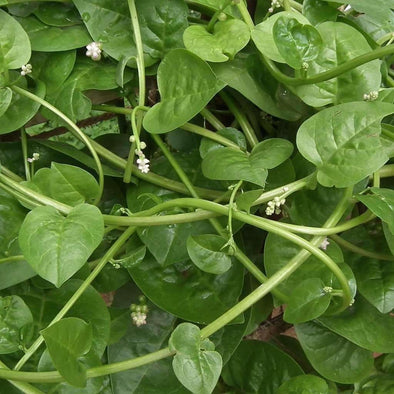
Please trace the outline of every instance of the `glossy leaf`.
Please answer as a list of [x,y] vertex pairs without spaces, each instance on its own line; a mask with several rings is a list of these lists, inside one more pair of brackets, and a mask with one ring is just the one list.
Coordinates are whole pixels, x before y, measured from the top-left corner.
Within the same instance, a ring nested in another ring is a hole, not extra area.
[[392,333],[394,329],[394,321],[390,316],[379,312],[360,296],[353,305],[345,311],[338,315],[327,317],[320,317],[318,321],[332,331],[361,347],[375,352],[394,353],[394,345],[392,339]]
[[7,87],[3,88],[0,88],[0,117],[5,113],[11,103],[12,95],[13,94],[11,89]]
[[297,12],[282,11],[271,16],[267,19],[256,26],[252,32],[252,38],[259,51],[265,56],[272,60],[282,63],[286,63],[286,61],[281,54],[278,49],[277,45],[275,43],[273,30],[274,26],[278,19],[282,17],[289,18],[293,18],[297,20],[300,24],[305,25],[310,25],[309,21],[301,14]]
[[335,21],[339,13],[336,7],[330,5],[326,2],[322,0],[304,0],[302,12],[306,17],[312,24],[317,25],[326,21]]
[[147,254],[143,262],[128,269],[130,274],[137,285],[151,301],[163,309],[183,319],[198,323],[209,323],[236,304],[243,285],[242,268],[240,264],[234,264],[226,273],[219,275],[214,275],[202,272],[191,262],[187,261],[162,268],[151,255]]
[[19,296],[14,295],[6,297],[0,297],[0,354],[6,354],[15,352],[19,350],[20,346],[23,346],[25,342],[24,332],[33,322],[33,317],[29,308]]
[[84,203],[93,203],[99,192],[99,187],[97,182],[91,174],[78,167],[65,164],[56,163],[52,162],[51,168],[42,168],[35,173],[31,181],[26,183],[27,186],[38,190],[39,192],[65,204],[73,206]]
[[[380,65],[379,60],[374,60],[358,67],[335,78],[316,84],[296,86],[295,91],[302,100],[307,104],[316,107],[320,107],[331,103],[336,104],[347,102],[363,100],[364,94],[373,91],[378,90],[381,82]],[[324,22],[317,27],[323,42],[322,49],[316,59],[310,62],[307,71],[307,77],[326,71],[342,64],[358,56],[362,55],[371,51],[371,48],[362,34],[352,27],[346,24],[337,22]]]
[[278,390],[276,394],[330,394],[329,388],[326,382],[321,378],[317,376],[311,375],[301,375],[292,378],[281,385]]
[[187,239],[187,248],[189,256],[195,265],[203,271],[213,274],[221,274],[229,270],[231,266],[231,257],[221,250],[226,245],[226,240],[219,236],[211,234],[205,234],[207,235],[191,236]]
[[50,206],[36,208],[27,215],[19,233],[19,242],[23,253],[27,261],[40,276],[59,287],[87,262],[88,258],[103,238],[104,230],[102,215],[96,207],[85,204],[81,204],[72,209],[65,218]]
[[30,41],[28,36],[20,24],[4,10],[0,9],[0,73],[4,70],[21,68],[20,67],[26,64],[30,60],[31,50]]
[[197,55],[204,60],[211,62],[224,62],[233,58],[240,50],[246,46],[250,38],[250,30],[246,23],[237,19],[229,19],[222,22],[217,22],[214,26],[212,34],[202,25],[193,25],[188,27],[185,31],[183,37],[184,43],[186,48]]
[[294,18],[279,17],[273,27],[273,32],[274,40],[279,52],[288,65],[296,69],[302,68],[303,64],[315,59],[317,57],[322,45],[322,40],[318,31],[313,27],[309,25],[304,25],[300,23]]
[[230,180],[244,180],[261,186],[265,186],[265,181],[268,174],[267,170],[276,167],[284,161],[291,155],[293,148],[291,143],[283,139],[270,138],[257,144],[253,149],[250,155],[241,151],[234,150],[233,148],[225,148],[209,152],[205,157],[202,163],[202,169],[205,176],[211,179]]
[[92,343],[92,330],[91,326],[80,319],[71,317],[72,318],[65,318],[53,324],[41,332],[46,344],[54,364],[56,368],[69,384],[79,387],[85,387],[86,383],[86,370],[78,360],[82,356],[88,353]]
[[296,96],[287,90],[275,80],[261,62],[258,53],[247,53],[241,52],[236,56],[234,60],[223,63],[215,63],[211,65],[217,77],[239,92],[259,108],[269,114],[281,119],[292,120],[296,120],[300,118],[306,107],[304,103]]
[[169,341],[169,349],[176,352],[173,361],[173,369],[178,379],[187,389],[196,394],[210,394],[214,389],[221,373],[222,365],[222,360],[220,354],[214,350],[214,345],[210,340],[206,339],[202,341],[200,334],[200,329],[195,325],[188,323],[181,323],[173,332]]
[[324,284],[322,280],[318,278],[308,278],[301,282],[291,291],[289,300],[284,315],[284,320],[293,324],[297,324],[311,320],[312,320],[322,315],[328,307],[330,302],[330,295],[324,291]]
[[309,161],[316,165],[318,171],[317,178],[320,184],[327,186],[345,187],[350,186],[376,171],[389,159],[382,150],[382,143],[380,139],[380,122],[383,117],[394,112],[394,106],[386,103],[371,103],[361,102],[356,105],[349,103],[326,109],[313,116],[303,123],[297,134],[297,146],[301,154]]
[[312,322],[295,325],[297,336],[306,355],[316,371],[324,377],[335,382],[352,384],[361,380],[370,374],[373,367],[373,362],[372,353],[359,347],[351,342],[320,325]]
[[175,129],[188,121],[201,111],[217,92],[224,87],[224,83],[218,80],[208,65],[197,56],[186,50],[182,49],[176,49],[169,52],[160,64],[158,71],[158,85],[161,98],[161,102],[152,107],[147,113],[144,118],[143,124],[146,130],[155,134],[167,132]]
[[212,11],[222,11],[226,14],[233,16],[239,16],[239,13],[237,9],[236,5],[228,5],[227,1],[225,0],[193,0],[192,2],[197,5],[201,5],[204,9],[206,8]]
[[259,341],[244,340],[240,345],[230,360],[225,367],[222,375],[226,384],[237,389],[242,392],[255,393],[263,393],[272,394],[276,393],[280,385],[292,377],[303,374],[303,372],[299,365],[289,356],[271,344]]
[[35,16],[42,22],[47,25],[59,27],[74,26],[82,23],[80,16],[75,8],[72,4],[57,4],[50,2],[45,3],[41,3],[38,8],[38,9],[34,11]]
[[17,18],[18,22],[22,25],[23,29],[28,33],[30,39],[32,50],[50,52],[65,51],[83,47],[92,41],[91,37],[84,26],[77,25],[66,27],[58,27],[50,26],[44,23],[43,23],[33,16],[30,16],[26,18]]
[[369,189],[372,193],[372,195],[358,195],[357,198],[359,200],[365,205],[377,216],[387,223],[391,234],[394,234],[394,190],[389,189],[373,187]]

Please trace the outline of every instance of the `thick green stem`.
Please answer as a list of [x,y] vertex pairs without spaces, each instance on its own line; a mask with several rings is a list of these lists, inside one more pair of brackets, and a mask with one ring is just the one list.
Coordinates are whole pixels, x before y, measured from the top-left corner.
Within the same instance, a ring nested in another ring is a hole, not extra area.
[[26,132],[24,128],[22,128],[21,131],[21,137],[22,151],[24,163],[25,173],[26,180],[29,181],[31,180],[30,168],[29,167],[28,156],[27,141]]
[[252,29],[254,28],[254,24],[253,20],[250,15],[245,3],[244,0],[240,0],[237,4],[237,6],[243,19],[250,29]]
[[96,205],[100,200],[103,192],[104,184],[104,175],[100,160],[97,154],[90,141],[85,134],[81,131],[77,125],[73,122],[64,114],[55,107],[43,99],[30,92],[15,85],[10,88],[19,94],[28,98],[36,102],[45,107],[58,116],[70,127],[70,131],[80,140],[86,145],[90,152],[94,160],[97,167],[97,171],[99,179],[99,192],[94,202]]
[[220,130],[225,128],[224,124],[211,112],[206,108],[204,108],[200,113],[216,130]]
[[[108,250],[100,260],[100,261],[83,283],[63,307],[49,325],[51,325],[63,318],[72,307],[79,298],[85,291],[90,285],[97,276],[102,270],[109,260],[113,258],[118,251],[129,238],[135,231],[135,228],[129,227],[114,243]],[[16,365],[14,369],[18,370],[24,365],[40,346],[44,340],[41,335],[37,339],[26,352]]]
[[20,261],[24,260],[24,256],[22,255],[14,255],[16,256],[12,256],[1,258],[0,260],[0,264],[11,262]]

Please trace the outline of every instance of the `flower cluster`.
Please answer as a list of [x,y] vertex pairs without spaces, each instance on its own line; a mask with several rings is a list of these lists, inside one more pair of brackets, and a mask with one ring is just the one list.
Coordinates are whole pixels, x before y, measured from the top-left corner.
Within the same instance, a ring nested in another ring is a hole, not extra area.
[[[150,170],[149,166],[150,160],[148,160],[142,151],[142,150],[146,148],[146,143],[142,141],[141,140],[140,144],[140,148],[135,150],[135,154],[139,157],[136,161],[138,166],[138,169],[143,173],[148,173]],[[136,142],[135,141],[135,137],[131,136],[129,140],[132,143]]]
[[272,0],[271,2],[271,6],[268,10],[269,13],[273,13],[276,8],[280,8],[282,6],[281,1],[282,0]]
[[130,308],[132,312],[131,311],[131,316],[134,326],[135,324],[138,328],[139,327],[146,324],[147,315],[148,311],[148,308],[145,302],[145,298],[146,297],[142,296],[139,298],[140,304],[131,304]]
[[26,75],[31,73],[32,71],[32,65],[30,64],[26,64],[21,67],[21,71],[22,70],[20,74],[23,76],[27,76]]
[[95,61],[99,61],[101,58],[101,48],[102,44],[99,42],[92,42],[86,46],[87,51],[86,52],[86,56],[90,57],[91,59]]
[[327,236],[322,242],[319,247],[321,249],[325,251],[330,243],[328,240]]
[[378,97],[379,94],[378,91],[372,91],[369,93],[367,93],[363,95],[363,100],[366,101],[375,101]]
[[275,197],[275,198],[267,203],[267,207],[265,211],[265,213],[269,216],[273,215],[275,212],[275,214],[279,214],[281,213],[281,209],[280,207],[284,205],[287,199],[279,197]]
[[27,161],[30,163],[32,163],[39,160],[40,156],[40,154],[38,153],[33,153],[32,158],[27,158]]

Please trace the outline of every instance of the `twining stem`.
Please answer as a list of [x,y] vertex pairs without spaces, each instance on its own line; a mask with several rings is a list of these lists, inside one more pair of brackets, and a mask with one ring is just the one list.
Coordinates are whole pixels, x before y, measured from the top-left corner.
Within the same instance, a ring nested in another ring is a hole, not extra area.
[[26,180],[29,181],[31,180],[31,177],[28,159],[27,140],[25,128],[21,128],[21,137],[22,151],[24,163],[25,172]]
[[292,6],[291,8],[290,1],[288,0],[282,0],[284,10],[289,12],[292,11]]
[[58,116],[70,127],[70,130],[74,135],[76,137],[86,145],[90,152],[94,160],[97,167],[97,171],[99,179],[99,192],[93,204],[98,204],[101,198],[103,192],[104,184],[104,175],[100,160],[97,154],[90,141],[87,137],[79,128],[75,123],[70,120],[67,116],[45,100],[30,92],[15,85],[12,85],[10,88],[19,94],[28,98],[36,102],[45,107]]
[[24,260],[24,256],[22,255],[14,255],[16,256],[12,256],[1,258],[0,260],[0,264],[11,262],[20,261]]
[[208,32],[212,32],[214,28],[214,26],[219,17],[219,16],[232,2],[232,0],[226,0],[222,5],[214,14],[208,24],[206,28]]
[[[135,231],[135,227],[130,227],[123,232],[123,233],[114,243],[103,256],[90,274],[78,289],[58,313],[48,326],[52,325],[64,317],[97,276],[102,270],[109,260],[111,260],[123,245]],[[16,365],[14,369],[19,370],[30,358],[44,341],[43,337],[40,335],[34,343],[30,347]]]
[[259,142],[255,133],[249,121],[246,117],[238,107],[230,95],[221,90],[220,95],[224,101],[239,123],[245,135],[247,141],[252,148]]
[[[143,46],[139,23],[138,16],[135,4],[135,0],[128,0],[129,11],[130,13],[134,36],[134,39],[137,51],[137,56],[136,60],[138,73],[139,84],[138,107],[144,107],[145,105],[146,88],[145,77],[145,70]],[[131,144],[123,179],[125,183],[130,183],[132,172],[135,153],[135,149],[141,150],[139,142],[139,136],[141,128],[142,120],[140,112],[136,114],[137,109],[134,109],[133,116],[137,116],[137,120],[132,122],[132,129],[136,142]]]
[[211,112],[206,108],[204,108],[204,109],[200,111],[200,113],[216,130],[220,130],[225,128],[224,124]]

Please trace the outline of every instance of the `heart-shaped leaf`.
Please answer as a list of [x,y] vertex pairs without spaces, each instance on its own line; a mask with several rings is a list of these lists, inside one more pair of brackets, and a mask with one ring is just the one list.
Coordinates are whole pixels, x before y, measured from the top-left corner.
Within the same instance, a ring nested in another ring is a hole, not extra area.
[[40,276],[59,287],[86,263],[88,258],[102,240],[104,233],[104,225],[102,216],[98,208],[85,204],[81,204],[72,209],[67,217],[63,217],[57,210],[49,206],[35,208],[26,216],[19,233],[19,243],[26,260]]
[[8,108],[11,102],[12,96],[12,91],[10,88],[6,87],[0,89],[0,116],[2,116]]
[[313,375],[301,375],[292,378],[281,385],[276,393],[277,394],[329,394],[329,388],[325,380],[317,376]]
[[10,15],[4,10],[0,9],[0,72],[3,72],[2,68],[6,69],[16,69],[27,63],[29,61],[31,54],[31,49],[29,37],[20,24]]
[[284,315],[284,319],[289,323],[296,324],[315,319],[324,313],[330,304],[330,298],[329,293],[324,291],[324,282],[319,278],[308,278],[298,284],[291,293],[289,299]]
[[201,340],[200,329],[196,326],[190,323],[181,323],[173,332],[169,341],[169,346],[172,351],[176,351],[173,361],[173,367],[175,374],[178,379],[187,389],[196,394],[210,394],[214,389],[221,373],[222,365],[222,359],[219,353],[214,351],[214,344],[207,339],[203,341]]
[[383,117],[394,112],[394,105],[386,103],[372,102],[356,102],[343,104],[323,110],[310,118],[301,125],[297,135],[297,145],[300,152],[306,159],[316,165],[318,171],[317,178],[320,184],[327,186],[346,187],[355,184],[379,169],[388,159],[380,138],[381,127],[380,122]]
[[369,190],[374,194],[370,195],[360,195],[356,198],[361,201],[365,205],[377,216],[385,222],[386,222],[390,230],[391,234],[394,234],[394,190],[374,187]]
[[158,85],[161,98],[161,102],[152,107],[147,113],[143,122],[144,128],[148,131],[156,134],[171,131],[184,124],[201,111],[217,92],[221,90],[226,84],[218,80],[207,63],[194,54],[184,49],[176,49],[171,51],[165,56],[158,69]]
[[86,383],[86,368],[77,360],[82,356],[87,354],[91,347],[92,343],[92,330],[91,325],[78,318],[71,317],[60,320],[40,332],[43,336],[54,365],[67,382],[78,387],[85,387]]
[[183,37],[185,47],[196,54],[204,60],[212,62],[224,62],[234,57],[240,50],[246,46],[250,38],[250,30],[246,23],[238,19],[230,19],[225,21],[216,23],[212,35],[203,25],[192,25],[185,30]]
[[264,187],[268,173],[267,169],[276,167],[289,158],[293,150],[293,145],[287,140],[277,138],[273,138],[261,142],[255,146],[250,154],[230,148],[223,148],[211,151],[206,155],[202,163],[202,170],[204,175],[210,179],[225,180],[242,180],[257,184]]
[[43,168],[37,171],[30,182],[25,183],[29,187],[34,187],[42,193],[56,200],[68,205],[74,206],[86,202],[91,204],[99,193],[99,187],[97,182],[91,174],[81,168],[74,166],[52,162],[51,168]]
[[23,329],[33,323],[33,317],[29,308],[21,298],[15,295],[5,297],[0,297],[0,354],[6,354],[16,352],[23,343]]
[[304,25],[300,23],[294,18],[279,17],[273,27],[273,32],[275,43],[280,53],[285,60],[287,64],[296,69],[300,69],[303,65],[303,63],[314,59],[317,57],[322,45],[322,40],[318,31],[312,25]]
[[226,240],[218,235],[205,234],[198,236],[190,236],[187,240],[187,248],[189,256],[195,265],[203,271],[214,274],[221,274],[229,270],[231,266],[231,258],[221,250],[226,243]]

